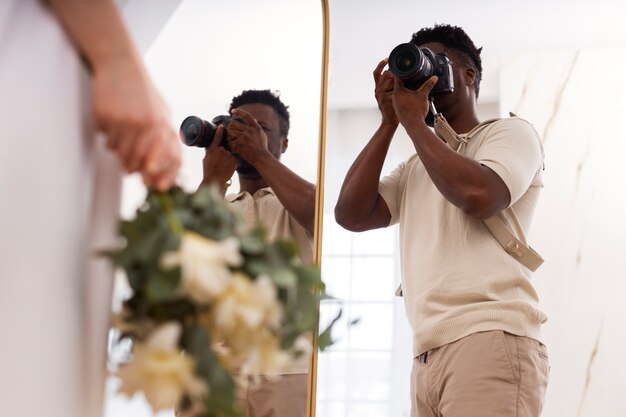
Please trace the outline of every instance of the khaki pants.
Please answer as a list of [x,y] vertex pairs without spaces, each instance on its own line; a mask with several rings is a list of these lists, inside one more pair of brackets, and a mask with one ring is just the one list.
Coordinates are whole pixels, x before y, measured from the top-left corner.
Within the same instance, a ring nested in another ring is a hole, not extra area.
[[414,359],[411,380],[411,417],[536,417],[540,416],[548,380],[549,366],[547,353],[544,345],[533,339],[512,335],[501,330],[476,333],[425,353]]
[[307,388],[308,384],[308,373],[302,374],[284,374],[275,379],[269,379],[263,378],[260,382],[248,384],[246,388],[239,389],[237,393],[237,400],[246,417],[306,417]]

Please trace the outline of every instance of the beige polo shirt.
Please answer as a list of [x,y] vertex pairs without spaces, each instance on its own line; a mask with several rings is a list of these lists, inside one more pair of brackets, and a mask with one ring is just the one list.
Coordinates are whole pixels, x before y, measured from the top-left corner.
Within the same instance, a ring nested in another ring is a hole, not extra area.
[[238,194],[230,194],[225,197],[226,201],[232,205],[234,211],[242,216],[247,227],[255,227],[259,221],[266,230],[268,239],[271,241],[278,239],[284,239],[295,240],[298,246],[301,260],[306,264],[312,262],[313,248],[313,244],[312,239],[307,230],[290,215],[280,202],[270,187],[266,187],[259,190],[252,195],[247,192],[242,192]]
[[[413,344],[415,356],[473,333],[497,329],[543,341],[540,325],[546,321],[547,315],[538,308],[538,296],[533,286],[531,272],[505,251],[490,233],[483,222],[467,215],[443,197],[430,178],[418,156],[414,155],[380,181],[379,190],[391,213],[391,224],[399,223],[403,296],[407,315],[413,331]],[[510,191],[511,205],[527,235],[533,214],[542,185],[543,151],[540,139],[532,125],[520,118],[512,117],[494,122],[470,135],[469,143],[461,145],[458,152],[489,167],[501,177]]]
[[[298,246],[300,258],[305,265],[313,261],[313,244],[312,239],[307,230],[288,213],[271,189],[267,187],[259,190],[252,195],[247,192],[227,195],[225,198],[235,212],[241,215],[247,227],[253,228],[260,222],[266,230],[268,239],[272,241],[278,239],[285,239],[294,240]],[[309,367],[307,355],[302,355],[283,373],[288,374],[294,374],[307,373]]]

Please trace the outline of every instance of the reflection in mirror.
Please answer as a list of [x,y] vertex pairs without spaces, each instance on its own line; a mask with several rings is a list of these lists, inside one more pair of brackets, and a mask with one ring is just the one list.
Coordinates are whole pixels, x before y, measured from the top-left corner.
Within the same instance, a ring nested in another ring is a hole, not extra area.
[[[358,3],[359,20],[353,18],[357,1],[331,1],[331,57],[327,133],[322,274],[330,292],[344,302],[343,326],[338,328],[339,343],[320,355],[318,365],[317,417],[343,417],[362,414],[373,417],[410,416],[409,382],[412,363],[412,338],[402,299],[393,296],[400,279],[399,238],[396,226],[362,233],[350,233],[335,223],[333,211],[342,182],[349,167],[379,125],[380,115],[374,100],[372,70],[397,44],[408,41],[413,32],[436,23],[450,23],[463,27],[478,46],[483,46],[483,75],[477,109],[481,120],[508,115],[509,110],[532,122],[541,137],[545,152],[544,185],[528,240],[547,261],[532,277],[542,309],[549,315],[543,328],[551,370],[542,416],[613,416],[624,412],[622,388],[626,369],[621,357],[626,341],[623,319],[626,315],[626,305],[621,300],[625,288],[623,254],[626,250],[621,234],[626,225],[622,219],[626,203],[626,193],[616,181],[626,175],[622,160],[626,152],[626,139],[617,124],[626,110],[626,85],[622,78],[598,76],[597,62],[616,70],[626,64],[626,37],[620,18],[626,14],[626,6],[609,1],[541,4],[537,1],[516,5],[492,1],[468,9],[450,1],[427,4],[398,0],[385,5]],[[416,151],[403,129],[398,128],[382,170],[385,175]],[[331,302],[322,305],[322,318],[330,316],[339,307]],[[359,324],[348,328],[349,321],[359,318]]]
[[[293,2],[288,0],[268,0],[261,2],[250,0],[207,2],[200,0],[183,0],[175,10],[145,54],[145,60],[151,76],[171,109],[172,122],[176,129],[187,116],[194,115],[207,120],[228,113],[232,98],[247,90],[272,90],[287,107],[290,117],[289,141],[280,158],[281,164],[298,176],[300,181],[310,183],[314,194],[310,200],[314,206],[319,131],[322,36],[322,12],[319,0]],[[275,389],[271,393],[267,384],[261,387],[267,390],[255,396],[254,401],[262,397],[266,407],[274,407],[288,395],[293,410],[303,410],[280,415],[305,416],[308,380],[308,359],[305,354],[302,361],[289,369],[289,375],[281,383],[291,390]],[[202,181],[204,149],[184,146],[183,163],[178,182],[186,191],[195,191]],[[151,416],[146,402],[137,397],[130,399],[114,394],[116,381],[110,380],[106,417]],[[144,198],[145,191],[140,178],[132,176],[124,181],[122,216],[129,218]],[[260,108],[253,101],[240,107],[254,115],[264,129],[277,129],[280,122],[273,108],[262,104]],[[256,191],[236,173],[226,194],[236,193],[240,190]],[[116,284],[116,308],[129,290],[121,279]],[[311,247],[311,236],[301,227],[302,235]],[[266,180],[253,182],[257,187],[271,184]],[[112,360],[125,351],[114,348]],[[312,229],[313,208],[309,206],[311,223],[307,228]],[[172,411],[158,416],[173,416]],[[251,401],[246,407],[258,407]],[[270,394],[279,399],[274,404]],[[304,200],[301,193],[295,202]],[[298,376],[297,382],[293,382],[292,375]],[[289,205],[280,201],[280,207]],[[311,260],[310,254],[303,259]]]

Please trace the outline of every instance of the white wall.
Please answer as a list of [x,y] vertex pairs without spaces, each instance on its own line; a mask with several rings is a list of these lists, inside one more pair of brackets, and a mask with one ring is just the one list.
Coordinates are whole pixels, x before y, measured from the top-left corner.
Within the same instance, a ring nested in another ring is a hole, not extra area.
[[551,374],[543,416],[609,417],[626,415],[626,363],[622,358],[626,347],[626,304],[623,297],[626,292],[626,218],[626,188],[622,185],[626,174],[626,134],[620,125],[626,111],[626,83],[622,77],[613,77],[610,86],[605,86],[597,72],[598,62],[604,62],[607,68],[623,68],[626,64],[626,47],[515,54],[508,56],[502,69],[502,105],[516,110],[519,115],[533,121],[542,138],[546,156],[545,185],[536,213],[530,241],[547,261],[533,277],[544,309],[550,317],[544,328],[550,356]]

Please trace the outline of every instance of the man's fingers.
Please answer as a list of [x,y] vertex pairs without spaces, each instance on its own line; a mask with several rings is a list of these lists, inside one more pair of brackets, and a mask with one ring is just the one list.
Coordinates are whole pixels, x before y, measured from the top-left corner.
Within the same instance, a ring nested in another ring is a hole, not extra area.
[[[438,80],[438,76],[432,76],[424,82],[416,92],[421,93],[428,96],[430,92]],[[402,82],[398,77],[394,77],[394,90],[399,90],[401,89],[407,91],[412,91],[403,86]]]
[[224,132],[224,126],[220,124],[220,125],[217,126],[214,136],[208,148],[214,148],[219,146],[221,142]]
[[229,134],[228,137],[228,146],[231,152],[235,154],[239,154],[239,140],[238,140],[236,135],[234,134]]
[[[247,125],[252,126],[253,126],[257,123],[256,119],[253,118],[251,114],[244,110],[240,109],[234,109],[233,108],[232,113],[245,121]],[[229,127],[232,126],[234,128],[238,128],[238,126],[242,123],[236,120],[233,120],[229,126]],[[233,126],[233,123],[236,124]]]
[[380,80],[382,70],[387,63],[388,63],[388,58],[384,58],[384,59],[380,61],[373,72],[374,79],[376,84],[378,84],[379,78]]
[[431,76],[418,90],[426,95],[428,95],[436,83],[439,77],[435,76]]
[[403,85],[401,80],[397,77],[394,76],[393,79],[394,77],[393,81],[394,91],[400,91],[401,89],[405,89],[404,85]]
[[393,74],[388,71],[386,71],[382,74],[381,89],[384,91],[392,91],[394,88],[394,78],[396,78]]

